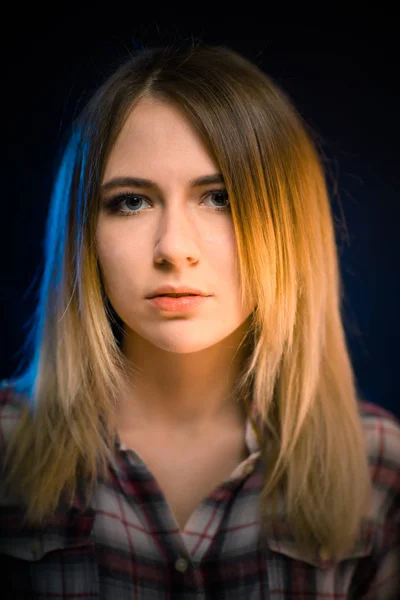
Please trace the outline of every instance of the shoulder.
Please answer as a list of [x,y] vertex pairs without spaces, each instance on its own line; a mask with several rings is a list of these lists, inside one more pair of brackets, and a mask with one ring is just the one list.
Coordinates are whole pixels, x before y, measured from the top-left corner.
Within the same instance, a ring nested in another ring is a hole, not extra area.
[[5,478],[5,461],[6,451],[8,444],[17,425],[23,406],[23,402],[19,394],[17,394],[8,381],[2,380],[0,383],[0,474],[0,500],[1,512],[5,512],[3,513],[0,525],[0,529],[4,530],[4,522],[6,507],[15,506],[15,500],[13,495],[9,491],[6,485]]
[[400,558],[400,421],[393,413],[373,403],[361,401],[359,405],[365,436],[367,453],[372,485],[372,518],[374,526],[374,548],[368,562],[369,576],[365,578],[365,564],[360,564],[358,576],[354,578],[354,585],[360,585],[363,590],[363,598],[367,586],[372,598],[397,598],[400,587],[400,574],[399,570]]
[[17,423],[23,407],[23,403],[21,399],[6,379],[0,382],[0,452],[3,454],[5,447],[10,436]]
[[366,439],[368,456],[371,466],[375,466],[375,475],[379,478],[385,478],[389,483],[391,476],[396,475],[399,477],[400,469],[400,419],[388,410],[373,403],[363,401],[359,401],[359,407],[364,433]]
[[361,401],[359,405],[366,442],[366,447],[373,491],[373,517],[381,538],[381,545],[385,547],[396,544],[399,540],[393,539],[400,536],[400,421],[392,412],[372,403]]

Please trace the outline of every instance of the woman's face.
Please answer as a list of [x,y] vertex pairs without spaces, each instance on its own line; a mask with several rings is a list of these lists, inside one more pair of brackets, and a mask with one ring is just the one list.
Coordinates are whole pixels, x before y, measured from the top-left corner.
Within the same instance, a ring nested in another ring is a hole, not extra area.
[[[107,187],[103,193],[103,208],[100,214],[96,236],[99,260],[106,292],[114,309],[124,323],[126,335],[131,336],[137,341],[143,339],[160,349],[175,353],[188,353],[197,352],[221,342],[230,336],[237,336],[255,306],[241,307],[234,228],[230,210],[216,210],[230,206],[223,182],[193,186],[189,183],[201,177],[218,174],[219,170],[191,123],[173,106],[155,99],[142,99],[132,111],[113,147],[106,166],[103,182]],[[167,284],[176,286],[185,285],[199,289],[211,296],[191,311],[165,312],[153,306],[147,296],[160,286]],[[113,213],[106,208],[107,203],[119,195],[122,200],[120,207],[124,215]],[[151,181],[149,185],[113,183],[118,178],[138,178]]]

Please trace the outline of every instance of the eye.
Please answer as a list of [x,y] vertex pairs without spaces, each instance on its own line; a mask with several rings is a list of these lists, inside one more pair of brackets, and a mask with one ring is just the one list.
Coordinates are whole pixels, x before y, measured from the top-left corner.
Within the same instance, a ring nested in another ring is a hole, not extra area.
[[[116,196],[112,198],[106,203],[105,207],[107,211],[111,214],[115,214],[125,216],[130,216],[140,212],[136,210],[135,211],[129,210],[129,205],[133,205],[137,208],[140,208],[140,204],[144,201],[145,202],[149,202],[147,199],[140,195],[132,193],[124,193]],[[128,206],[128,210],[120,207],[126,203]],[[139,204],[139,207],[136,205]]]
[[[109,214],[125,216],[133,216],[143,211],[134,209],[140,209],[143,202],[151,204],[150,200],[141,195],[130,192],[125,192],[127,193],[119,194],[105,203],[105,208]],[[209,198],[215,202],[229,202],[228,193],[225,189],[208,191],[203,197],[202,203]],[[230,211],[230,203],[226,206],[210,207],[215,211]]]
[[[227,191],[223,189],[224,190],[219,190],[208,192],[206,197],[210,197],[214,200],[217,199],[219,203],[220,201],[224,202],[229,201],[228,195]],[[218,207],[214,209],[220,211],[225,211],[230,210],[230,206],[228,203],[228,206]]]

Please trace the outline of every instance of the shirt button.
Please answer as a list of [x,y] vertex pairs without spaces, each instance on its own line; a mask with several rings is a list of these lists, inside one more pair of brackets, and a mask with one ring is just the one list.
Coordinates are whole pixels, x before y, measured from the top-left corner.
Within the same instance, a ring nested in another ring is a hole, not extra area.
[[187,560],[183,558],[178,558],[175,562],[175,566],[176,570],[182,573],[183,573],[187,570],[188,564]]
[[330,559],[331,557],[329,552],[325,548],[321,548],[319,552],[319,557],[320,555],[321,560],[326,561]]
[[36,539],[31,544],[31,546],[30,546],[34,561],[35,560],[37,560],[39,556],[41,548],[41,543],[40,541]]

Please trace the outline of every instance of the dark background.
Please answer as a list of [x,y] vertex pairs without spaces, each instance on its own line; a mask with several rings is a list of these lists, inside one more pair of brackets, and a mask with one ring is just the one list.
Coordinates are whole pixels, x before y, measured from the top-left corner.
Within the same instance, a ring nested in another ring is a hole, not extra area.
[[116,26],[57,20],[57,25],[25,19],[2,44],[2,103],[3,162],[1,208],[1,344],[0,379],[11,377],[19,362],[21,348],[37,294],[37,276],[43,266],[42,246],[55,158],[61,139],[77,110],[118,61],[137,47],[182,42],[193,37],[205,42],[230,46],[258,64],[284,89],[319,138],[328,171],[341,265],[345,285],[344,322],[357,382],[364,398],[385,408],[400,418],[400,404],[397,390],[399,325],[398,320],[399,295],[397,290],[399,231],[399,141],[398,35],[391,23],[337,25],[272,23],[253,17],[181,17],[125,18],[122,13]]

